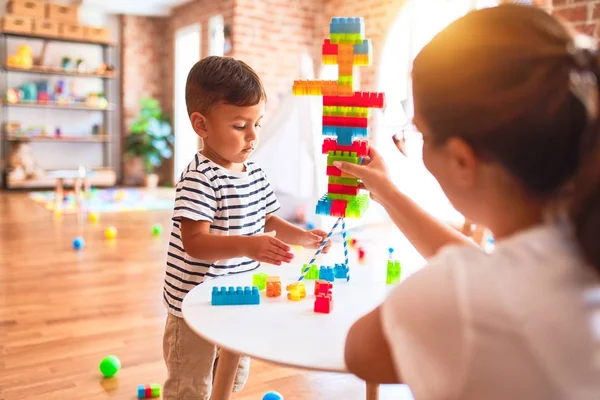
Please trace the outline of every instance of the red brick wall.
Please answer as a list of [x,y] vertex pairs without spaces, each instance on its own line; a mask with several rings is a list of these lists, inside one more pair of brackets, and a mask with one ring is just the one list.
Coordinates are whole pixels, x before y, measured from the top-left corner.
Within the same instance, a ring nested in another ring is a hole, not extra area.
[[279,95],[291,91],[292,80],[300,78],[300,62],[302,53],[314,54],[317,39],[317,35],[320,31],[319,17],[321,13],[321,0],[264,0],[260,1],[252,0],[237,0],[234,7],[233,30],[233,57],[243,60],[253,67],[264,82],[269,100],[268,105],[268,111],[276,108]]
[[600,1],[596,0],[553,0],[553,15],[554,15],[571,24],[576,29],[582,33],[598,38],[600,37],[599,33],[600,11]]
[[168,26],[168,18],[154,18],[130,16],[122,16],[122,55],[123,115],[125,126],[124,134],[126,134],[129,126],[138,113],[140,99],[147,97],[154,97],[164,104],[168,95],[164,87],[164,82],[167,77],[168,69],[168,40],[164,33]]

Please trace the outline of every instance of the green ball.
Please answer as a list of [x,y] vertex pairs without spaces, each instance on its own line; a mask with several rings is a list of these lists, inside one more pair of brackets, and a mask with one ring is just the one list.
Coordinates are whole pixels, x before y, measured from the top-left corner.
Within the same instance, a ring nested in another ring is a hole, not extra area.
[[103,376],[108,378],[114,376],[120,369],[121,365],[120,361],[116,355],[110,355],[103,358],[100,363],[100,370]]
[[157,236],[161,235],[163,229],[161,224],[155,224],[152,228],[152,232],[154,236]]

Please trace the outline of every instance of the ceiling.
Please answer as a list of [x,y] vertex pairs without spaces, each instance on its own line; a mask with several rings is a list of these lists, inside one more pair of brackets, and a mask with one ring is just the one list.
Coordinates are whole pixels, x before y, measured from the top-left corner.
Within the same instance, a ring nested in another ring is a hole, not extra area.
[[171,8],[188,2],[191,0],[83,0],[81,6],[91,6],[96,9],[104,11],[111,14],[124,14],[150,16],[163,16],[168,15]]

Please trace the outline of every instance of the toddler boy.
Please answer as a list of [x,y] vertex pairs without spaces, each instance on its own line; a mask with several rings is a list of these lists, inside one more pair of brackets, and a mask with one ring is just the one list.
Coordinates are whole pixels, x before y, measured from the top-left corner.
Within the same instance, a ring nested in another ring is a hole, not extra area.
[[[265,90],[257,74],[246,64],[233,58],[210,56],[196,63],[189,73],[186,84],[186,105],[193,129],[202,140],[203,146],[182,174],[177,186],[172,231],[169,245],[163,296],[168,312],[163,342],[163,352],[168,371],[168,377],[164,385],[164,400],[209,400],[211,391],[217,348],[191,331],[182,318],[181,307],[184,296],[195,286],[211,278],[250,271],[257,268],[260,261],[278,265],[290,262],[293,257],[288,243],[316,249],[327,235],[321,230],[308,231],[297,227],[274,215],[279,208],[279,204],[261,168],[247,160],[258,144],[260,123],[263,115],[266,98]],[[234,391],[241,390],[248,376],[249,358],[241,357],[234,385]]]

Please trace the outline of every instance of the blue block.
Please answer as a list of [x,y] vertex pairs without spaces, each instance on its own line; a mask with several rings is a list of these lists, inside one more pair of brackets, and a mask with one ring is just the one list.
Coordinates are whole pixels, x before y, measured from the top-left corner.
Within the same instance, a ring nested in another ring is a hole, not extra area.
[[349,267],[344,264],[335,264],[334,269],[334,275],[336,279],[344,279],[349,280],[349,275],[348,277],[349,271]]
[[255,305],[260,304],[260,297],[258,287],[255,286],[251,287],[238,287],[237,288],[231,287],[212,287],[211,305],[215,306],[226,305]]
[[337,141],[339,145],[350,146],[356,138],[363,138],[368,137],[369,132],[369,128],[342,127],[336,126],[323,126],[323,135],[328,136],[337,136]]
[[137,395],[139,399],[144,399],[145,397],[145,389],[144,385],[139,385],[137,391]]
[[350,34],[359,34],[365,32],[364,23],[364,18],[360,17],[353,17],[347,18],[339,17],[335,17],[331,19],[330,28],[330,33],[337,34],[349,33]]
[[372,45],[371,40],[367,39],[365,39],[362,44],[355,44],[354,47],[354,54],[367,55],[372,54]]
[[319,279],[321,280],[325,280],[331,282],[333,282],[335,277],[334,278],[334,273],[333,268],[324,266],[321,266],[319,270]]
[[324,195],[318,202],[316,208],[316,214],[319,215],[330,215],[332,203],[333,201],[326,196],[328,195]]

